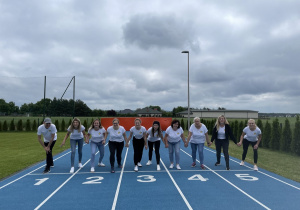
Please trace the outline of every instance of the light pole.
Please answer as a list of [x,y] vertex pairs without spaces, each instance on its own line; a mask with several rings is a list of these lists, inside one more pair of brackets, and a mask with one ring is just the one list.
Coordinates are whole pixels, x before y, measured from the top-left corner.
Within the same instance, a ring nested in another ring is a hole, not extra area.
[[187,53],[188,55],[188,131],[190,127],[190,103],[189,88],[189,51],[182,51],[182,53]]

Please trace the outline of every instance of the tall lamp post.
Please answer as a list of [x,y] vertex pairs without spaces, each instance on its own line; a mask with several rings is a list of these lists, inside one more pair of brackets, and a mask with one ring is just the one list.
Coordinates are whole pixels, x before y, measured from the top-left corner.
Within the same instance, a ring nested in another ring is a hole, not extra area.
[[188,55],[188,131],[190,127],[190,103],[189,88],[189,51],[182,51],[182,53],[187,53]]

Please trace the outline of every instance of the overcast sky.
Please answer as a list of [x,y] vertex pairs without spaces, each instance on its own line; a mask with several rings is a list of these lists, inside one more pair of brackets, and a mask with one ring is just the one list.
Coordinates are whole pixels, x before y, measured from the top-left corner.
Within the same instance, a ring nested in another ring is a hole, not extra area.
[[[25,103],[35,103],[44,97],[44,77],[47,77],[46,97],[51,99],[61,97],[74,75],[76,79],[76,99],[81,99],[92,109],[134,109],[156,104],[166,111],[178,106],[187,106],[188,56],[180,51],[189,50],[190,98],[190,106],[194,108],[218,108],[252,110],[263,112],[300,112],[300,0],[254,0],[250,1],[230,0],[215,1],[207,0],[156,0],[146,1],[130,0],[122,1],[76,0],[0,0],[0,95],[6,102],[13,101],[19,106]],[[72,84],[63,98],[72,99]]]

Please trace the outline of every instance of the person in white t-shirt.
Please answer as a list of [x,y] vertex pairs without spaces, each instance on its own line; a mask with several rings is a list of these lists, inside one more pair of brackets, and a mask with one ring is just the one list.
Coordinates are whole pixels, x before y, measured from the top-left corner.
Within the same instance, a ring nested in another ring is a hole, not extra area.
[[110,159],[111,169],[111,173],[115,173],[114,165],[115,161],[115,153],[116,155],[118,166],[118,168],[122,168],[123,167],[121,163],[122,149],[123,151],[124,145],[124,141],[128,142],[127,141],[126,130],[125,131],[124,127],[119,125],[119,121],[116,117],[112,122],[113,122],[113,126],[108,127],[107,132],[107,136],[109,133],[109,141]]
[[142,122],[140,118],[137,118],[134,120],[135,126],[131,127],[130,132],[130,134],[128,138],[125,146],[127,147],[129,146],[128,143],[130,141],[133,135],[133,140],[134,158],[134,165],[135,163],[134,171],[138,172],[138,167],[142,167],[142,164],[140,163],[142,158],[144,146],[146,150],[147,148],[146,130],[144,126],[140,126]]
[[78,118],[74,118],[72,121],[71,125],[68,127],[66,136],[64,138],[62,142],[61,147],[65,145],[66,140],[69,136],[70,135],[71,156],[71,166],[70,173],[74,173],[74,165],[76,148],[76,144],[78,144],[78,157],[79,161],[78,166],[80,168],[84,167],[83,166],[81,162],[82,158],[82,154],[83,142],[86,134],[85,133],[85,127],[83,126]]
[[164,141],[166,149],[167,148],[169,148],[169,154],[170,164],[169,168],[172,169],[174,166],[174,151],[175,153],[176,167],[179,171],[181,169],[180,164],[179,166],[180,158],[180,139],[181,141],[181,138],[185,145],[186,148],[187,146],[186,141],[183,130],[180,126],[180,124],[179,120],[176,120],[176,119],[172,121],[170,126],[167,129],[165,133]]
[[247,153],[249,145],[250,144],[252,145],[254,154],[254,168],[252,168],[256,171],[258,171],[257,163],[258,157],[258,152],[257,152],[262,136],[261,130],[256,126],[255,121],[254,119],[249,119],[248,122],[248,126],[244,128],[242,134],[240,138],[240,142],[236,145],[241,146],[242,143],[243,145],[243,149],[242,160],[240,164],[242,167],[244,164],[244,163]]
[[95,119],[92,123],[88,131],[86,142],[88,144],[90,139],[91,157],[91,167],[90,171],[93,172],[95,172],[95,158],[97,147],[98,149],[100,154],[98,162],[98,166],[105,167],[105,165],[102,161],[104,156],[104,148],[106,136],[106,131],[102,125],[99,119]]
[[152,164],[152,160],[153,146],[155,149],[156,158],[157,166],[157,170],[159,171],[161,170],[160,165],[160,144],[162,139],[163,141],[163,136],[159,121],[154,121],[152,127],[150,127],[147,131],[146,137],[148,141],[149,152],[148,155],[149,159],[147,163],[145,164],[148,166]]
[[[52,150],[54,146],[57,139],[57,130],[55,125],[51,123],[51,119],[49,118],[45,118],[42,125],[39,126],[37,131],[38,139],[39,142],[43,148],[46,152],[46,166],[44,170],[44,173],[46,173],[50,172],[50,167],[54,167],[52,152]],[[41,139],[41,135],[43,135],[43,142]]]
[[194,119],[194,123],[190,126],[189,130],[189,134],[187,140],[187,145],[190,141],[191,145],[192,153],[192,159],[193,163],[192,163],[191,167],[195,167],[196,165],[196,153],[198,148],[198,152],[200,161],[200,166],[203,170],[205,169],[204,162],[204,155],[203,153],[205,140],[207,143],[209,147],[212,144],[209,140],[208,135],[208,130],[206,126],[202,123],[201,124],[200,119],[199,117],[195,117]]

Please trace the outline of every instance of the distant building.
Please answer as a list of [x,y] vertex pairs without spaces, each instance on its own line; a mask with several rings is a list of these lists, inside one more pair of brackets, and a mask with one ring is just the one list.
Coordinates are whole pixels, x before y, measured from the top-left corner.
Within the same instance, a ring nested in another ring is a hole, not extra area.
[[139,109],[134,112],[140,117],[160,117],[162,116],[162,112],[159,111],[155,109],[147,108],[142,108],[144,109]]
[[[258,111],[246,110],[212,110],[194,109],[190,109],[190,118],[198,117],[203,118],[216,118],[220,116],[220,115],[224,115],[227,118],[246,119],[250,119],[250,118],[254,119],[258,119]],[[188,117],[188,110],[187,110],[185,111],[183,111],[175,114],[179,117]]]
[[117,113],[120,114],[134,114],[135,112],[133,110],[129,109],[123,109],[125,110],[121,110]]

